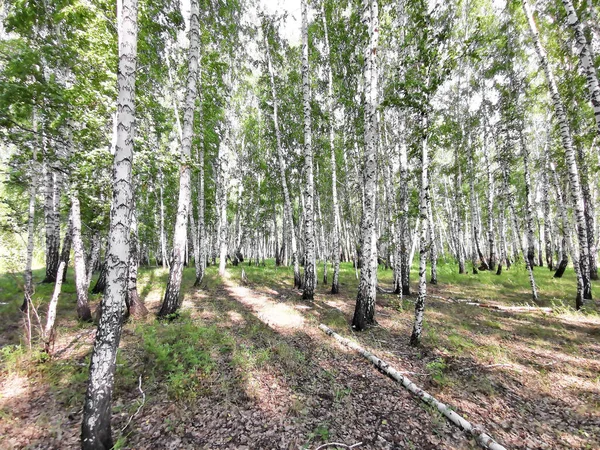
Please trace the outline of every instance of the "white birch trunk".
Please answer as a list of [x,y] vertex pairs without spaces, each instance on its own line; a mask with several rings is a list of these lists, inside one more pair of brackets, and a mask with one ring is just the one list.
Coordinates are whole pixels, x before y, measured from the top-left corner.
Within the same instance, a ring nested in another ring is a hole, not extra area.
[[362,217],[360,230],[361,256],[360,279],[355,310],[352,322],[353,328],[359,331],[375,323],[375,308],[377,277],[377,246],[376,223],[377,195],[377,142],[378,134],[377,117],[378,93],[378,68],[377,53],[379,42],[379,27],[378,4],[377,0],[364,0],[362,6],[362,23],[368,30],[368,42],[364,52],[365,58],[364,74],[365,92],[364,117],[365,129],[364,141],[365,145],[364,151],[363,184],[364,188]]
[[198,0],[190,0],[190,11],[189,50],[186,98],[185,96],[181,152],[180,181],[177,216],[174,229],[173,246],[173,255],[166,289],[162,306],[158,314],[160,318],[176,312],[180,305],[180,294],[187,238],[187,225],[191,195],[191,173],[190,164],[193,133],[195,103],[197,98],[198,88],[199,56],[200,39],[199,12]]
[[127,292],[128,275],[130,219],[133,196],[131,177],[135,123],[135,82],[137,51],[137,0],[119,0],[117,7],[119,43],[119,63],[117,79],[118,126],[113,168],[113,193],[107,254],[106,258],[107,272],[106,290],[102,302],[102,312],[99,322],[90,364],[90,373],[83,412],[81,442],[82,450],[108,449],[113,447],[111,428],[111,404],[117,351],[121,337],[123,311]]
[[310,85],[308,53],[308,21],[307,0],[301,0],[301,6],[302,24],[301,28],[302,34],[302,78],[304,129],[304,172],[305,176],[304,191],[304,234],[305,250],[303,294],[302,299],[312,301],[316,284],[315,236],[314,215],[314,194],[313,161],[311,122],[310,93]]
[[81,221],[80,204],[77,192],[74,192],[71,196],[71,208],[72,236],[74,256],[74,273],[77,297],[77,311],[79,319],[85,321],[91,321],[92,317],[88,302],[88,290],[87,275],[85,263],[85,255],[81,232]]
[[419,290],[417,299],[415,303],[415,318],[412,332],[410,340],[411,345],[416,346],[420,344],[427,291],[426,270],[428,247],[427,233],[428,225],[429,185],[428,174],[429,166],[427,132],[427,120],[424,116],[422,133],[424,133],[422,145],[421,172],[420,205],[420,218],[421,222],[420,237],[420,253],[419,276]]

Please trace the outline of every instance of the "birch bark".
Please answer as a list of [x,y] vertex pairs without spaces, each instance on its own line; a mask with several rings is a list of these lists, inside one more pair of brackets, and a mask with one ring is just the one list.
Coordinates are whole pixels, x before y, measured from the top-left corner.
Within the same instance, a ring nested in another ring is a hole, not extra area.
[[111,428],[111,404],[117,351],[121,336],[123,312],[127,291],[129,252],[130,217],[133,198],[131,178],[135,124],[135,82],[137,50],[137,0],[118,0],[117,7],[119,46],[119,61],[117,81],[118,125],[113,167],[113,193],[107,254],[106,258],[107,272],[107,281],[105,293],[102,302],[102,314],[100,318],[90,364],[90,373],[83,412],[81,442],[82,450],[109,449],[113,447]]
[[352,322],[352,326],[359,331],[375,323],[375,309],[377,277],[377,241],[375,220],[377,204],[376,192],[377,188],[377,131],[378,73],[377,54],[379,35],[378,0],[364,0],[362,4],[362,22],[368,30],[368,43],[365,50],[364,80],[365,86],[364,120],[365,124],[365,140],[363,178],[364,193],[363,198],[363,208],[361,224],[361,258],[360,279],[355,310]]
[[178,206],[173,241],[173,253],[167,286],[162,306],[158,314],[160,318],[176,312],[180,305],[180,293],[187,238],[187,225],[191,195],[191,173],[190,164],[193,133],[195,102],[197,98],[198,89],[199,55],[200,37],[199,28],[199,7],[198,0],[191,0],[190,7],[189,52],[186,97],[185,96],[181,152],[182,161],[180,168],[180,180]]
[[308,53],[308,13],[306,0],[301,0],[301,7],[302,23],[301,27],[302,37],[302,78],[304,129],[304,172],[305,176],[304,191],[304,240],[305,244],[304,279],[304,289],[302,299],[313,301],[316,283],[315,238],[314,213],[314,194],[313,159],[311,122],[309,66]]

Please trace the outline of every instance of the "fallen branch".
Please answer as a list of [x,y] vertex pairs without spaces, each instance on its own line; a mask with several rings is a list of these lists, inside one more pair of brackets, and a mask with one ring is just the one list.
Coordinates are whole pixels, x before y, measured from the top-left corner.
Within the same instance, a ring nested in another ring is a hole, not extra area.
[[405,388],[418,397],[424,402],[438,409],[446,418],[466,432],[474,436],[477,442],[483,447],[492,450],[506,450],[506,448],[498,443],[490,436],[455,412],[449,407],[418,387],[411,381],[387,363],[361,347],[357,344],[339,335],[323,324],[318,327],[324,332],[346,346],[356,351],[376,366],[380,371],[401,384]]
[[535,312],[552,313],[553,309],[549,307],[542,307],[520,306],[506,306],[475,302],[468,302],[465,304],[474,306],[508,312]]
[[341,447],[347,449],[351,449],[349,450],[356,448],[361,445],[362,445],[362,442],[359,442],[350,446],[345,444],[334,442],[330,443],[327,443],[320,446],[315,449],[316,450],[320,450],[329,447],[333,447],[333,446],[337,447]]
[[121,432],[123,432],[129,425],[135,416],[137,416],[141,410],[145,403],[145,401],[146,397],[144,392],[141,387],[142,383],[142,376],[140,373],[139,377],[139,381],[138,388],[140,392],[142,395],[142,401],[138,408],[134,414],[130,416],[127,422],[123,428],[122,427]]

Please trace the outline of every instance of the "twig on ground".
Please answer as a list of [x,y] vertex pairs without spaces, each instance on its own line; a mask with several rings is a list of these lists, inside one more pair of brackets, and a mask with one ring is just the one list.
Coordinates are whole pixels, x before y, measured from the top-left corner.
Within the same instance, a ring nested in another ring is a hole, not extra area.
[[141,410],[145,403],[146,397],[144,392],[141,387],[142,385],[142,376],[140,373],[139,378],[138,388],[142,396],[142,401],[138,408],[134,414],[130,416],[127,422],[123,428],[122,427],[121,432],[123,432],[129,425],[133,419]]
[[320,446],[315,449],[316,450],[320,450],[329,447],[333,447],[333,446],[337,447],[341,447],[347,449],[353,449],[358,447],[363,444],[361,443],[363,442],[359,442],[355,444],[351,445],[347,445],[342,443],[332,442],[331,443],[327,443]]

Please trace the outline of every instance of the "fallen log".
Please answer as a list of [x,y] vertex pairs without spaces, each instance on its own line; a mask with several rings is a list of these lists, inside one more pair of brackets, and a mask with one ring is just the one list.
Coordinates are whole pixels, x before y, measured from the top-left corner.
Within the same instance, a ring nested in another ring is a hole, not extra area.
[[449,407],[418,387],[411,381],[387,363],[353,342],[339,335],[325,325],[320,323],[319,328],[328,335],[332,337],[344,345],[356,351],[376,366],[378,370],[399,383],[409,391],[418,397],[424,402],[436,408],[450,421],[475,438],[479,445],[490,450],[506,450],[506,448],[498,443],[490,436],[455,412]]
[[490,304],[486,303],[474,302],[468,302],[465,304],[475,306],[502,311],[513,312],[535,312],[552,313],[553,309],[549,307],[542,307],[520,306],[506,306]]

